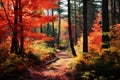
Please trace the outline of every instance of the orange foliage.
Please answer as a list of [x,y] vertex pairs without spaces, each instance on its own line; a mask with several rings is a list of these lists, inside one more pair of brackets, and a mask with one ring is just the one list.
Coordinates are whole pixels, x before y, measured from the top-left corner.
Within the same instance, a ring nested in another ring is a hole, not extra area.
[[92,51],[100,53],[100,49],[102,41],[102,31],[100,21],[101,23],[101,12],[99,12],[95,21],[94,22],[93,26],[92,31],[89,35],[89,50],[93,50]]
[[[7,19],[4,8],[1,5],[0,8],[0,33],[1,31],[0,37],[1,38],[0,40],[5,40],[6,36],[12,36],[13,30],[12,32],[12,28],[17,28],[18,35],[18,39],[21,37],[19,36],[24,36],[26,40],[28,38],[33,38],[42,40],[46,40],[48,41],[52,39],[53,38],[48,37],[44,34],[32,32],[32,28],[39,28],[41,24],[44,25],[47,23],[52,21],[56,19],[56,16],[46,16],[43,14],[39,13],[39,11],[46,9],[51,9],[56,8],[58,7],[56,3],[59,0],[21,0],[22,12],[20,11],[17,12],[17,16],[18,15],[22,14],[22,23],[18,22],[17,25],[14,25],[14,18],[16,13],[15,9],[16,5],[16,0],[2,0],[3,3],[6,10],[6,11],[8,18],[8,19]],[[25,32],[21,33],[21,26],[23,27],[24,31]],[[8,24],[8,20],[9,19],[10,20],[10,24]],[[11,23],[11,28],[10,26]]]
[[117,24],[113,27],[111,27],[111,34],[112,40],[120,40],[120,35],[119,37],[120,33],[120,30],[119,32],[120,28],[120,24]]
[[120,52],[120,30],[119,32],[120,28],[120,24],[116,24],[116,26],[115,24],[113,28],[112,26],[110,30],[111,38],[111,51],[115,51]]

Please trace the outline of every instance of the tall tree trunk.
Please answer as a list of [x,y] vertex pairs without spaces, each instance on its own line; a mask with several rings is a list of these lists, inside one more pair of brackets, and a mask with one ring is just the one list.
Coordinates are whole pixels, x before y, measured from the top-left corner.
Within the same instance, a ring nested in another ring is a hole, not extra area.
[[11,48],[10,52],[13,53],[14,51],[17,55],[18,54],[19,44],[17,37],[18,32],[17,31],[18,17],[18,0],[15,1],[14,12],[14,16],[15,14],[14,21],[14,30],[12,39]]
[[119,0],[118,6],[119,14],[118,12],[119,20],[118,19],[119,22],[118,23],[120,24],[120,2]]
[[81,18],[81,12],[82,14],[81,10],[80,6],[81,8],[81,0],[79,2],[79,20],[78,25],[79,23],[79,29],[78,27],[79,31],[78,36],[81,36],[83,28],[82,25],[83,22]]
[[88,36],[87,33],[88,35],[87,26],[87,8],[88,0],[83,0],[83,52],[86,53],[88,52]]
[[[54,28],[54,21],[52,21],[52,37],[56,38],[55,37],[55,33]],[[52,41],[52,47],[54,47],[55,39]],[[54,11],[52,9],[52,16],[54,16]]]
[[21,0],[19,0],[19,19],[21,30],[21,34],[20,43],[19,54],[23,54],[24,52],[24,41],[23,32],[24,28],[23,30],[22,19],[22,9]]
[[77,56],[75,51],[74,46],[72,39],[72,35],[71,24],[71,13],[70,15],[71,11],[70,12],[71,8],[69,7],[71,7],[70,2],[70,0],[68,0],[68,29],[69,35],[70,45],[72,52],[72,54],[73,56]]
[[120,0],[117,0],[116,3],[116,10],[117,14],[116,19],[117,17],[117,22],[119,25],[120,21],[120,8],[119,10],[120,4]]
[[109,20],[110,24],[108,24],[112,26],[113,25],[112,22],[112,0],[109,0],[109,5],[108,3],[109,11]]
[[116,3],[118,1],[114,0],[113,0],[114,2],[114,10],[113,8],[114,12],[114,17],[115,21],[114,19],[116,25],[117,23],[117,10],[116,12],[117,8]]
[[[50,34],[50,25],[51,24],[47,23],[47,36],[51,35]],[[47,10],[47,14],[49,17],[49,10]]]
[[108,8],[108,0],[102,0],[102,32],[103,30],[102,39],[102,43],[103,41],[102,45],[102,49],[106,49],[110,47],[110,45],[109,40],[110,40],[108,35],[109,29],[109,21]]
[[115,25],[116,23],[116,9],[115,0],[112,0],[111,4],[112,8],[112,25]]
[[76,9],[76,0],[74,0],[74,44],[77,44],[77,22]]
[[59,5],[59,9],[58,14],[59,12],[58,16],[59,14],[58,21],[58,32],[57,43],[57,47],[59,47],[60,41],[61,28],[61,14],[60,7],[60,3]]

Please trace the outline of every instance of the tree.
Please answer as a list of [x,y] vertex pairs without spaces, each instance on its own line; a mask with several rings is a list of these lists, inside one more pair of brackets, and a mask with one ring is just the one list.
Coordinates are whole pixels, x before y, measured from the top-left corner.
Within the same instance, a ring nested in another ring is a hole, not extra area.
[[[24,40],[23,31],[24,33],[23,25],[20,25],[20,29],[21,33],[20,42],[19,54],[24,53]],[[19,23],[22,24],[22,7],[21,0],[19,0],[18,4],[19,3],[18,5],[19,7]]]
[[87,8],[88,0],[83,0],[83,52],[87,53],[88,51],[88,36],[87,33],[88,35],[87,26]]
[[58,33],[57,46],[59,47],[60,42],[60,38],[61,30],[60,31],[61,27],[61,10],[60,6],[61,2],[59,2],[58,6],[59,4],[58,16],[59,16],[58,19]]
[[[50,23],[47,23],[47,27],[46,25],[47,29],[46,31],[48,32],[46,32],[48,37],[50,34]],[[47,11],[47,15],[49,16],[50,15],[50,11],[48,9]]]
[[111,4],[111,8],[112,6],[111,11],[112,15],[111,13],[112,19],[112,25],[115,25],[116,23],[116,1],[114,0],[110,0]]
[[76,4],[76,0],[74,0],[74,42],[76,45],[77,41],[77,14],[76,11],[77,13]]
[[[55,37],[55,31],[54,28],[55,30],[54,25],[54,21],[52,21],[52,37]],[[55,39],[52,41],[52,47],[54,47]],[[52,9],[52,16],[54,16],[54,11]]]
[[70,4],[70,0],[68,0],[68,29],[69,35],[70,45],[72,52],[73,56],[77,56],[75,51],[73,42],[72,37],[71,22],[71,17],[70,13],[71,13],[70,9],[71,5]]
[[58,30],[57,43],[57,47],[59,47],[60,41],[61,35],[60,37],[61,31],[61,16],[62,18],[61,13],[65,11],[61,8],[61,4],[63,4],[64,3],[59,1],[58,4],[59,8],[57,9],[58,15]]
[[[53,16],[49,16],[41,15],[36,12],[39,10],[46,9],[46,10],[54,8],[57,8],[57,3],[56,5],[57,0],[27,0],[1,0],[2,6],[4,8],[0,9],[0,15],[4,17],[2,18],[1,16],[0,19],[2,23],[2,25],[1,25],[4,30],[8,25],[7,29],[8,29],[7,33],[11,33],[12,34],[6,36],[12,36],[11,51],[11,52],[15,52],[17,54],[22,51],[23,52],[24,45],[23,45],[26,40],[36,39],[43,40],[48,40],[48,41],[53,38],[48,37],[44,34],[40,33],[36,33],[32,31],[32,28],[38,28],[41,26],[39,25],[44,25],[49,22],[52,22],[57,17]],[[46,3],[47,1],[47,5]]]
[[110,44],[109,41],[110,41],[108,33],[109,31],[109,21],[108,8],[108,0],[102,0],[102,33],[103,31],[102,38],[102,49],[105,49],[110,48]]

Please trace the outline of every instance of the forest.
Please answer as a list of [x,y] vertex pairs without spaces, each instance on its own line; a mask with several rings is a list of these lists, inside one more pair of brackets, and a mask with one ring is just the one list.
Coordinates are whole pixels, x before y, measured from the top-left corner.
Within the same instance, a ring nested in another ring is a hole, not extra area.
[[120,80],[120,0],[0,0],[0,80]]

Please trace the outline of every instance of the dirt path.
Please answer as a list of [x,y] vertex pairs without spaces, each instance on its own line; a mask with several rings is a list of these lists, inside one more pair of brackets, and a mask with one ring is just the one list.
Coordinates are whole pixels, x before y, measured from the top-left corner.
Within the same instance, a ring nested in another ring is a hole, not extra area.
[[56,54],[57,59],[58,57],[57,61],[53,62],[52,63],[47,65],[43,68],[42,69],[38,67],[41,67],[39,66],[38,66],[35,68],[31,67],[27,70],[29,70],[31,74],[32,80],[74,80],[72,77],[72,73],[71,75],[72,72],[70,68],[71,60],[74,59],[67,54],[68,53],[63,52],[59,52],[57,53]]

